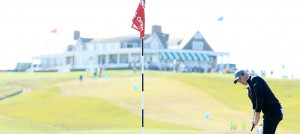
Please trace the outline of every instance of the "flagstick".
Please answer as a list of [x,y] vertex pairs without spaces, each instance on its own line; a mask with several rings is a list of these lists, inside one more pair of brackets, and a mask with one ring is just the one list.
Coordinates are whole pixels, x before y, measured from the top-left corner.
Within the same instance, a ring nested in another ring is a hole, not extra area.
[[143,49],[144,42],[142,37],[142,134],[144,134],[144,47]]

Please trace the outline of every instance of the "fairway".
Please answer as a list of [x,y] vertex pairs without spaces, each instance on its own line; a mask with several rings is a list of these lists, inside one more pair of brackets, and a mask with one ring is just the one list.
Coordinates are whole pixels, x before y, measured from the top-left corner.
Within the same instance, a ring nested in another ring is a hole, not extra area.
[[[0,132],[7,133],[76,133],[87,133],[94,134],[98,133],[131,134],[140,133],[141,129],[141,76],[139,73],[135,74],[131,71],[106,71],[111,76],[106,80],[103,76],[95,80],[90,76],[84,75],[83,83],[79,81],[79,74],[85,74],[85,72],[57,73],[1,73],[0,78],[0,95],[4,94],[8,94],[15,89],[8,90],[12,87],[19,87],[14,90],[30,89],[33,91],[0,102]],[[145,71],[145,133],[176,133],[180,134],[191,133],[230,133],[230,122],[235,122],[238,124],[237,133],[245,133],[249,132],[252,114],[251,103],[247,96],[247,92],[242,85],[236,86],[232,83],[233,76],[228,74],[210,74],[188,73],[190,74],[168,72],[152,71]],[[279,99],[286,111],[286,115],[278,128],[279,134],[300,132],[300,117],[297,112],[300,106],[299,95],[300,91],[299,80],[277,79],[272,79],[266,78],[266,79],[277,98]],[[210,116],[208,119],[204,118],[205,112],[210,112]],[[246,129],[242,130],[241,123],[246,122]],[[138,83],[138,89],[134,90],[133,85]]]

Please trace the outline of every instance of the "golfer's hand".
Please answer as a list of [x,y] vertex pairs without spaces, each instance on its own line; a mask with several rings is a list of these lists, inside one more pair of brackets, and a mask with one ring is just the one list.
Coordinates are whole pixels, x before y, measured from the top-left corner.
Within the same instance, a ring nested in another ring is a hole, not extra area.
[[260,112],[255,112],[255,115],[253,119],[252,123],[254,126],[255,127],[258,123],[260,119]]

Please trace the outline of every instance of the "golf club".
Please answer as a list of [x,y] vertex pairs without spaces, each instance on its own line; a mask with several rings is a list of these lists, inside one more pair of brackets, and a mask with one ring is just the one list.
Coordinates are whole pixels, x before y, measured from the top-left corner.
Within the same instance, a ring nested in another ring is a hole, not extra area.
[[252,131],[254,127],[254,124],[252,124],[252,127],[250,132],[248,133],[251,134]]

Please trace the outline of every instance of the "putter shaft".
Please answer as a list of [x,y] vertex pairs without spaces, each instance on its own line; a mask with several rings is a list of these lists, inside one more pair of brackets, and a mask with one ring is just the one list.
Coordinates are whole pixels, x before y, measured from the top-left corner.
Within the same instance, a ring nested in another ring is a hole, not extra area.
[[254,127],[254,124],[252,124],[252,127],[249,133],[250,134],[251,134],[252,131]]

